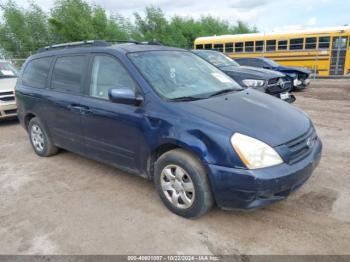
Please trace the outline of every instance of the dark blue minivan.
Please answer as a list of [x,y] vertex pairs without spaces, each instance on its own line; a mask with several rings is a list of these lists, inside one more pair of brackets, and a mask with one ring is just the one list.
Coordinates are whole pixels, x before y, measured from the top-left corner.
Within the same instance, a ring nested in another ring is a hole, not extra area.
[[304,113],[293,106],[253,89],[242,89],[235,81],[215,67],[187,50],[143,43],[110,44],[102,41],[86,41],[50,46],[42,49],[25,61],[16,86],[16,95],[20,122],[27,131],[34,150],[39,156],[51,156],[62,148],[111,165],[154,181],[155,186],[163,202],[170,210],[178,215],[189,218],[199,217],[209,211],[214,204],[226,209],[254,209],[285,198],[303,184],[310,176],[320,159],[322,144],[311,121]]

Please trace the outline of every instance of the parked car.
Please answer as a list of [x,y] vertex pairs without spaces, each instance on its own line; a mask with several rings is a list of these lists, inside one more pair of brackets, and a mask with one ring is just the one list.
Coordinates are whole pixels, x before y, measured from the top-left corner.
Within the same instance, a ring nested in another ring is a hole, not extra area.
[[292,103],[296,100],[295,96],[290,93],[292,86],[290,79],[283,74],[275,71],[266,69],[243,66],[241,66],[236,62],[224,54],[220,52],[211,50],[193,50],[192,52],[201,57],[218,68],[244,87],[250,87],[263,92],[274,96],[283,100],[287,102]]
[[4,60],[0,60],[0,120],[2,119],[16,117],[17,115],[17,108],[16,104],[14,91],[17,79],[18,73],[15,67],[8,61]]
[[304,184],[320,160],[322,144],[310,119],[294,106],[250,88],[244,89],[232,79],[214,66],[188,51],[159,45],[137,44],[121,44],[113,45],[99,41],[89,41],[48,47],[28,58],[24,65],[16,87],[19,121],[28,132],[30,141],[36,154],[45,157],[56,154],[62,148],[114,166],[149,179],[153,181],[163,203],[175,214],[188,218],[198,217],[209,211],[214,204],[227,209],[254,209],[283,199]]
[[272,60],[267,58],[260,57],[258,58],[238,58],[234,60],[242,66],[249,66],[274,70],[283,73],[289,77],[293,84],[293,90],[301,90],[306,88],[310,83],[310,76],[311,72],[309,69],[300,67],[293,67],[283,66]]

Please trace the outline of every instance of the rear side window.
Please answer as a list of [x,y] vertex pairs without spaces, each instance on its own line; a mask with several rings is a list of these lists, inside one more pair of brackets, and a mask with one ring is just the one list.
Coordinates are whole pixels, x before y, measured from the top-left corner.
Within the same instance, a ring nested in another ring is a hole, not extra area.
[[275,51],[276,49],[276,40],[267,40],[266,43],[266,50],[269,51]]
[[23,84],[29,86],[39,88],[45,88],[49,72],[51,60],[51,57],[44,57],[46,58],[41,58],[30,61],[26,67],[23,73],[22,80]]
[[319,37],[319,43],[318,48],[321,49],[328,49],[330,46],[330,37],[328,36],[326,37]]
[[209,50],[213,49],[212,48],[212,44],[205,44],[204,47],[204,49]]
[[256,41],[255,44],[255,51],[258,52],[262,52],[264,47],[264,41]]
[[315,37],[309,37],[311,38],[306,38],[305,49],[316,49],[317,38]]
[[239,42],[235,44],[235,52],[243,52],[243,42]]
[[304,39],[302,38],[297,38],[295,39],[290,39],[290,50],[299,50],[303,49]]
[[214,44],[214,49],[220,52],[223,52],[223,44]]
[[52,76],[52,82],[51,86],[54,90],[73,93],[79,93],[81,89],[83,79],[83,75],[87,64],[87,56],[75,55],[77,56],[71,56],[59,57],[56,61],[53,71]]
[[286,40],[281,40],[279,41],[278,42],[278,50],[287,50],[288,45],[288,41]]
[[201,44],[197,44],[196,47],[196,49],[203,49],[203,45]]
[[248,41],[250,42],[245,42],[245,52],[253,52],[254,50],[254,42],[252,41]]
[[231,52],[229,53],[233,52],[233,43],[226,43],[225,46],[225,52]]
[[136,88],[135,83],[132,79],[129,74],[123,66],[115,58],[107,56],[95,56],[92,69],[92,75],[90,87],[90,96],[101,98],[108,99],[108,93],[110,89],[116,89],[121,88],[126,89],[124,88],[135,90]]

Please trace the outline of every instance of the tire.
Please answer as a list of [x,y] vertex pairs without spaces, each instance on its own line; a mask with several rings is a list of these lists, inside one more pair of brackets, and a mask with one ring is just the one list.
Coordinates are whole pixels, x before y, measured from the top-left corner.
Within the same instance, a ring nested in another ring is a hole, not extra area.
[[153,178],[156,189],[162,201],[169,210],[178,215],[187,218],[197,218],[210,211],[213,206],[214,202],[206,171],[205,169],[199,160],[187,151],[180,149],[175,149],[163,154],[155,163],[155,173]]
[[36,117],[35,117],[30,120],[28,127],[28,130],[30,141],[34,150],[36,154],[42,157],[47,157],[55,154],[58,152],[58,148],[52,143],[52,141],[43,125],[40,120]]

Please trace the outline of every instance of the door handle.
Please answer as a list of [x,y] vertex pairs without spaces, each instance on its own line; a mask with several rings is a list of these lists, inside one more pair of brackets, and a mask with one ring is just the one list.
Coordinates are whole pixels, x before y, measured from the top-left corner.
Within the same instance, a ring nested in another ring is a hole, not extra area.
[[81,110],[80,108],[81,114],[83,114],[85,115],[91,113],[90,107],[84,105],[80,105]]
[[90,113],[91,112],[90,107],[84,105],[76,104],[71,104],[66,107],[70,110],[70,111],[82,114],[86,114],[85,115]]
[[73,111],[71,112],[76,112],[80,113],[81,109],[81,106],[78,104],[71,104],[67,106],[68,110]]

